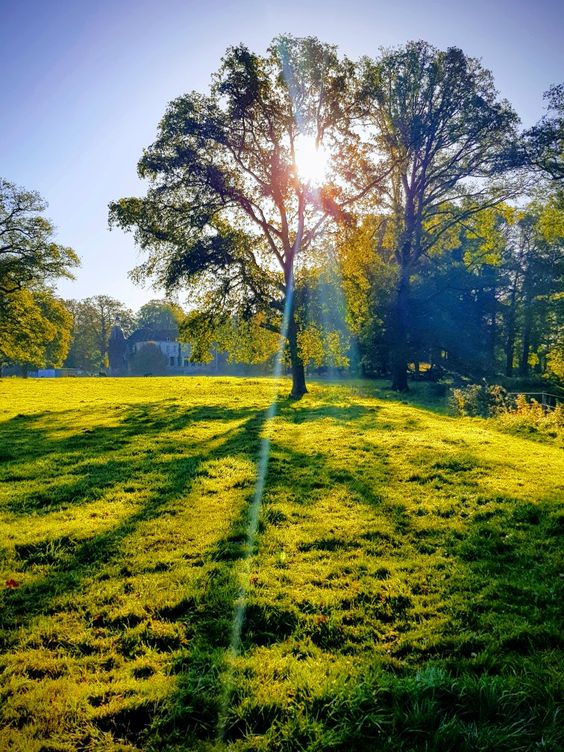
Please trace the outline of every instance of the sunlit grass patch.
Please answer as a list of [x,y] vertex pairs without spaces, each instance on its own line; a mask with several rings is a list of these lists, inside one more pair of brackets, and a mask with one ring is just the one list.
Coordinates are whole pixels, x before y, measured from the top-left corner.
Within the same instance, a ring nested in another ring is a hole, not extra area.
[[[275,417],[266,422],[266,411],[276,391],[270,379],[184,379],[4,381],[1,419],[0,514],[2,584],[0,697],[3,715],[0,749],[35,750],[314,750],[559,750],[564,742],[556,710],[562,675],[562,458],[555,446],[504,433],[483,419],[453,418],[421,399],[399,401],[373,384],[315,385],[300,402],[279,398]],[[270,438],[269,462],[254,549],[248,547],[248,511],[254,492],[262,438]],[[230,654],[234,606],[246,582],[240,655]],[[224,740],[217,739],[219,717],[224,711]]]

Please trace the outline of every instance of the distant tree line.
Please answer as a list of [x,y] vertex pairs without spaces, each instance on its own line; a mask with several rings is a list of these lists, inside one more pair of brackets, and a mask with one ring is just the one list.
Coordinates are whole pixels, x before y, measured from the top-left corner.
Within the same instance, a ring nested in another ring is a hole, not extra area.
[[[484,211],[459,228],[444,248],[423,258],[415,274],[411,275],[406,315],[410,325],[408,339],[409,365],[414,377],[437,376],[448,371],[478,380],[505,377],[564,379],[564,349],[562,276],[563,272],[563,212],[555,210],[553,200],[535,200],[518,209],[502,204]],[[363,371],[369,375],[385,376],[392,370],[393,340],[397,332],[393,309],[394,287],[397,278],[390,248],[386,246],[386,238],[378,237],[379,223],[373,219],[370,224],[346,234],[342,244],[344,288],[351,303],[352,330],[356,334]],[[365,266],[356,263],[359,256],[372,262]],[[370,278],[375,268],[379,269],[377,281]],[[433,372],[422,373],[420,366]]]
[[145,328],[154,330],[165,329],[178,332],[179,323],[185,317],[182,308],[176,304],[168,301],[154,300],[142,306],[136,314],[116,299],[105,295],[100,295],[80,300],[70,300],[65,303],[73,315],[72,342],[65,361],[66,366],[87,371],[95,371],[101,368],[107,368],[109,364],[109,348],[111,329],[118,325],[126,338],[136,329]]
[[[177,303],[164,300],[153,300],[144,305],[135,313],[118,300],[106,295],[99,295],[80,300],[60,300],[50,292],[34,294],[34,306],[21,306],[22,296],[14,296],[7,307],[11,318],[0,318],[0,353],[3,365],[16,367],[16,371],[24,375],[34,369],[63,367],[93,374],[109,372],[111,350],[111,332],[117,327],[123,340],[136,329],[142,329],[148,332],[166,330],[177,335],[185,313]],[[131,373],[163,372],[162,353],[143,353],[139,365],[132,361]],[[46,336],[46,331],[51,334],[50,325],[56,333],[52,339]],[[43,300],[48,300],[48,306],[43,307]]]

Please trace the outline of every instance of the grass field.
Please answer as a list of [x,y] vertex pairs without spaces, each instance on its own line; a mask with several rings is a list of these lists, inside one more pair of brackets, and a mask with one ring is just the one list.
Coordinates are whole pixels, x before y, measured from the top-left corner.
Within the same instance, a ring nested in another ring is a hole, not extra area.
[[[451,418],[417,392],[403,401],[368,381],[342,386],[314,384],[300,403],[279,398],[273,419],[267,414],[275,386],[269,379],[154,378],[0,381],[0,540],[1,566],[0,750],[42,751],[286,750],[482,751],[563,750],[564,725],[557,706],[562,693],[562,485],[564,463],[555,439],[533,440],[500,432],[493,421]],[[255,539],[248,540],[259,454],[270,439],[269,461]],[[230,651],[236,603],[244,607],[240,651]]]

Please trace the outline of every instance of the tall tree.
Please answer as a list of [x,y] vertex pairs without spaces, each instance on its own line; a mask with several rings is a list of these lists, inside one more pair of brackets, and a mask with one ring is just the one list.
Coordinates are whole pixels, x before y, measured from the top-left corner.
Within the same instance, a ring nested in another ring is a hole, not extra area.
[[564,339],[564,211],[550,196],[548,200],[534,201],[527,206],[520,224],[523,252],[521,260],[521,328],[519,334],[520,348],[518,360],[518,372],[520,377],[528,377],[532,360],[536,361],[541,372],[546,370],[548,357],[563,349]]
[[139,328],[162,329],[168,329],[177,331],[185,316],[183,309],[177,304],[173,302],[164,300],[152,300],[142,306],[137,313],[136,318],[136,324]]
[[393,236],[389,231],[389,223],[386,217],[370,214],[354,226],[345,227],[340,230],[336,245],[341,285],[346,305],[346,323],[358,349],[358,365],[366,376],[382,376],[389,372],[389,335],[386,325],[396,279],[395,266],[393,260]]
[[68,350],[72,320],[68,311],[52,292],[49,286],[60,277],[72,278],[71,270],[79,264],[79,258],[73,250],[54,242],[55,228],[43,215],[47,205],[37,192],[28,191],[0,177],[0,358],[4,361],[30,366],[61,365]]
[[544,117],[524,134],[524,143],[525,163],[555,181],[562,183],[564,179],[564,83],[550,88],[544,95],[547,106],[547,111]]
[[434,251],[453,227],[475,213],[507,196],[505,188],[491,183],[490,179],[509,166],[518,118],[507,103],[499,100],[489,71],[457,48],[441,51],[424,42],[410,42],[404,48],[384,53],[378,61],[365,60],[363,66],[363,83],[367,122],[372,129],[373,141],[378,153],[386,156],[390,173],[385,192],[385,203],[395,233],[395,259],[399,270],[393,312],[392,387],[400,391],[406,390],[410,329],[409,313],[410,281],[421,259]]
[[131,311],[118,300],[106,295],[97,295],[84,300],[84,303],[89,307],[93,314],[92,322],[94,326],[97,337],[98,348],[104,360],[108,353],[108,346],[110,333],[112,328],[115,324],[119,324],[125,333],[129,333],[133,327],[134,317]]
[[[110,223],[135,232],[137,242],[148,254],[148,260],[134,272],[134,278],[150,278],[169,291],[185,284],[191,288],[211,325],[224,323],[229,317],[244,321],[262,312],[261,326],[285,334],[292,368],[292,396],[299,397],[306,391],[304,364],[299,345],[300,323],[294,291],[302,269],[307,267],[309,253],[330,220],[344,221],[352,204],[366,194],[379,178],[378,170],[361,161],[362,150],[351,126],[356,110],[354,65],[338,58],[335,48],[320,43],[317,39],[282,37],[274,41],[266,56],[256,55],[242,45],[228,50],[207,96],[192,92],[171,102],[161,122],[157,139],[145,152],[138,165],[139,175],[151,181],[147,197],[122,199],[110,205]],[[326,175],[319,167],[328,159]]]
[[98,295],[79,301],[67,301],[67,305],[71,311],[74,319],[72,344],[66,362],[68,366],[79,368],[87,371],[98,369],[107,358],[110,333],[113,326],[118,322],[126,336],[132,331],[134,324],[134,317],[132,312],[116,299],[105,295]]
[[0,364],[5,363],[16,364],[26,369],[30,367],[54,367],[62,365],[70,346],[72,323],[72,316],[64,304],[47,290],[30,291],[26,289],[11,292],[9,302],[0,318]]
[[450,242],[438,252],[422,258],[411,282],[409,305],[409,318],[412,330],[413,361],[421,360],[474,378],[491,377],[498,373],[500,344],[498,291],[502,284],[501,270],[502,258],[513,213],[509,207],[502,205],[476,214],[458,228]]
[[79,265],[79,258],[73,250],[54,242],[55,229],[52,223],[42,215],[48,205],[37,192],[28,191],[0,178],[0,304],[9,295],[25,288],[33,288],[47,284],[60,277],[72,278],[71,269]]

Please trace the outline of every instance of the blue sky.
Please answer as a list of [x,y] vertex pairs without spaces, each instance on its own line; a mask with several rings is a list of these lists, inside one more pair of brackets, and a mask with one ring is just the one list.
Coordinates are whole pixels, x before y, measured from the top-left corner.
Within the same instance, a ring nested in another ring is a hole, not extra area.
[[440,47],[457,45],[492,70],[500,93],[511,101],[527,127],[543,114],[542,92],[564,79],[564,3],[553,0],[466,0],[398,0],[387,2],[365,0],[260,2],[249,0],[0,0],[0,69],[2,73],[2,110],[0,120],[0,176],[39,192],[49,203],[48,215],[58,227],[58,241],[76,249],[83,261],[75,282],[61,282],[58,292],[65,297],[81,298],[101,293],[116,297],[135,309],[157,294],[133,285],[126,276],[138,258],[131,236],[107,229],[107,203],[113,199],[145,192],[135,172],[143,148],[151,143],[167,102],[188,90],[204,91],[227,46],[241,42],[262,53],[276,34],[315,35],[352,57],[377,54],[378,48],[402,44],[411,39],[424,39]]

